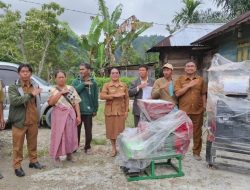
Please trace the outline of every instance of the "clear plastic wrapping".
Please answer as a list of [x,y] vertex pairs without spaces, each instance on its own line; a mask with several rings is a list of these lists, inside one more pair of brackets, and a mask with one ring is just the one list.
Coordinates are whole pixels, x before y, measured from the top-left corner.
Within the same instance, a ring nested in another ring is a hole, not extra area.
[[[237,149],[246,147],[250,147],[250,95],[249,87],[250,65],[250,61],[240,62],[232,62],[226,59],[217,53],[212,60],[211,67],[209,68],[208,81],[207,117],[207,125],[210,132],[208,137],[208,141],[219,143],[223,146],[223,144],[228,147],[230,146],[239,147],[235,149]],[[250,148],[247,149],[250,151]]]
[[142,113],[140,121],[137,128],[127,128],[124,132],[120,134],[117,141],[120,152],[118,159],[120,165],[128,168],[143,169],[147,167],[150,162],[150,158],[155,157],[166,155],[179,154],[184,154],[187,152],[191,137],[193,133],[192,122],[185,112],[177,110],[174,110],[174,104],[163,100],[138,100],[138,105],[140,108]]

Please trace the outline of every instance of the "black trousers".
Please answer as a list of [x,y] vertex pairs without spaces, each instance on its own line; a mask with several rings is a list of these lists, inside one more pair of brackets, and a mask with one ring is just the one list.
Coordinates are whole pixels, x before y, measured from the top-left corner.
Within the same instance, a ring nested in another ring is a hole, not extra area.
[[137,127],[140,119],[140,116],[138,115],[134,115],[134,123],[135,127]]
[[[92,139],[92,117],[94,116],[90,115],[81,115],[81,119],[84,125],[85,131],[85,143],[84,150],[90,149],[91,148],[91,144],[90,146]],[[82,124],[82,122],[79,126],[78,124],[78,145],[80,145],[81,130]]]

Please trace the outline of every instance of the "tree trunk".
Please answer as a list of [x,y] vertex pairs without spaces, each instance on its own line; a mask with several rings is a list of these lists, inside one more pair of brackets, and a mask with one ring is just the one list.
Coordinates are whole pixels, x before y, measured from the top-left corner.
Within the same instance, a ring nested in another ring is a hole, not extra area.
[[20,43],[19,45],[22,55],[23,59],[23,63],[29,64],[28,63],[25,47],[24,44],[23,30],[22,28],[19,35],[19,39]]
[[48,38],[47,38],[45,46],[43,53],[42,58],[39,64],[38,71],[38,76],[40,77],[43,70],[44,65],[47,53],[50,43],[50,39]]

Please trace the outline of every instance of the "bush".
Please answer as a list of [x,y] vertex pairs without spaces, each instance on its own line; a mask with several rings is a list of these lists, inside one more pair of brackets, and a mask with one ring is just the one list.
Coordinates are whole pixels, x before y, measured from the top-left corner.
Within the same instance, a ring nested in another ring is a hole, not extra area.
[[75,78],[72,76],[68,77],[67,78],[67,82],[65,82],[69,85],[72,85],[72,83]]
[[[98,87],[101,92],[103,85],[111,80],[109,77],[95,77],[95,79],[97,83]],[[135,81],[135,78],[133,77],[122,77],[120,78],[121,82],[123,82],[129,87],[131,84],[134,79]],[[72,77],[68,77],[67,79],[67,83],[68,85],[72,85],[72,81],[76,78]]]
[[[99,106],[98,110],[97,115],[98,116],[94,117],[94,122],[95,122],[99,125],[104,125],[105,121],[104,108],[105,110],[105,103],[103,102],[99,102]],[[129,109],[128,118],[126,120],[125,126],[131,128],[135,127],[134,126],[134,117],[132,111],[132,104],[129,105]]]
[[[97,83],[99,89],[101,90],[104,84],[110,81],[111,79],[108,77],[96,77],[95,79]],[[131,85],[132,81],[136,80],[135,79],[134,77],[122,77],[120,78],[121,82],[125,83],[128,87]]]

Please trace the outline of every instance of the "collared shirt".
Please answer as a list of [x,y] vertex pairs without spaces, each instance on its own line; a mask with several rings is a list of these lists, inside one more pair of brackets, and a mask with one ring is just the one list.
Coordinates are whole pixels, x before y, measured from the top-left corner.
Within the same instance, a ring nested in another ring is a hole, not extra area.
[[184,76],[180,76],[176,81],[174,86],[174,90],[175,92],[181,89],[186,85],[191,82],[191,80],[197,79],[200,81],[196,85],[188,89],[182,96],[178,97],[179,105],[179,109],[184,111],[188,114],[199,114],[203,112],[203,100],[202,96],[206,94],[207,91],[206,86],[206,85],[203,78],[197,75],[193,78],[192,79],[185,75]]
[[[27,102],[26,107],[26,113],[24,125],[30,125],[37,124],[38,122],[38,118],[39,118],[37,110],[36,99],[37,98],[33,97]],[[21,85],[25,94],[27,94],[31,93],[34,88],[32,85],[33,84],[26,85],[28,84],[21,83]]]
[[143,83],[147,83],[148,79],[148,78],[147,76],[146,80],[144,80],[141,78],[140,77],[141,85]]
[[166,85],[167,81],[164,77],[157,79],[154,84],[152,91],[152,95],[151,93],[153,99],[161,99],[167,101],[169,101],[175,104],[177,103],[176,100],[175,96],[173,92],[173,81],[171,81],[168,87],[169,88],[161,89],[160,89],[161,87]]
[[[141,84],[146,83],[147,83],[148,79],[148,78],[147,76],[146,80],[142,80],[142,78],[140,78],[140,80]],[[137,87],[137,92],[140,90],[138,86]],[[143,90],[143,89],[142,88],[142,90]]]
[[[129,111],[129,98],[127,85],[121,82],[115,83],[111,82],[104,84],[103,88],[100,94],[100,98],[106,101],[104,114],[108,116],[115,115],[122,115],[126,114],[124,113]],[[125,93],[125,96],[117,98],[113,98],[111,95],[117,93]]]

